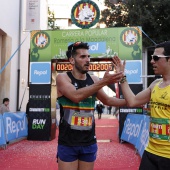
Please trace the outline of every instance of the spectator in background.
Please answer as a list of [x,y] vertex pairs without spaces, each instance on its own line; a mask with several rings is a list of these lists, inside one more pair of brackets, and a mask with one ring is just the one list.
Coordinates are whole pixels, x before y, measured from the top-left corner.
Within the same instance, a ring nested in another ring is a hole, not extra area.
[[5,112],[9,112],[10,111],[9,108],[9,99],[8,98],[4,98],[3,100],[3,104],[0,105],[0,114],[3,114]]
[[97,103],[96,109],[98,113],[98,119],[101,119],[101,114],[102,116],[104,106],[100,103],[98,105]]
[[108,106],[108,113],[111,114],[112,106]]

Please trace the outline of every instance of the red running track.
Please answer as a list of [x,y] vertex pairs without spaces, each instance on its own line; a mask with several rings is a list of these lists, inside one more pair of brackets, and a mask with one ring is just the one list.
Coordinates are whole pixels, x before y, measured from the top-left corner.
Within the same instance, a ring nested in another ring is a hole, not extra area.
[[[118,134],[117,136],[118,128],[118,123],[117,119],[102,118],[101,120],[96,119],[96,134],[98,141],[98,152],[97,159],[95,163],[94,170],[138,170],[141,158],[135,152],[134,146],[128,143],[122,143],[124,144],[119,143]],[[57,136],[56,139],[49,141],[32,141],[24,140],[10,144],[9,144],[5,150],[1,148],[0,151],[0,170],[57,170],[56,155],[57,141]],[[58,130],[56,130],[56,137],[58,134]]]

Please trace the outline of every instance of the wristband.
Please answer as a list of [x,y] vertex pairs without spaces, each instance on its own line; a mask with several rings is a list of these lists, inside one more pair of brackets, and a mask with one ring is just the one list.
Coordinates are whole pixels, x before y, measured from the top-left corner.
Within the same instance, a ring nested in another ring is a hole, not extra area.
[[120,85],[121,84],[125,82],[127,82],[126,75],[124,76],[123,77],[120,81]]

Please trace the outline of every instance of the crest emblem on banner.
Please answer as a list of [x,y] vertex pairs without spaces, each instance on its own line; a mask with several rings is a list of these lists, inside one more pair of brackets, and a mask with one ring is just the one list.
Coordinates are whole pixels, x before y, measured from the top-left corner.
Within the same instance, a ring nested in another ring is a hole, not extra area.
[[47,47],[49,45],[50,41],[50,36],[45,32],[44,32],[40,31],[42,32],[37,32],[33,37],[32,43],[33,41],[33,45],[39,49],[43,49]]
[[77,26],[81,28],[89,28],[95,25],[99,20],[100,15],[100,11],[97,5],[97,4],[92,1],[88,0],[82,0],[78,2],[72,7],[71,14],[71,18],[73,23]]
[[124,30],[123,30],[120,36],[120,40],[123,45],[127,47],[131,47],[139,43],[140,37],[139,30],[138,30],[134,28],[128,28]]

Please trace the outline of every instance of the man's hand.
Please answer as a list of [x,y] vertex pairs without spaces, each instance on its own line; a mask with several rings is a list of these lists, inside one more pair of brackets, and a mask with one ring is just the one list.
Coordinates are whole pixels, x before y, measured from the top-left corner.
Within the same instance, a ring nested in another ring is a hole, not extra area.
[[107,85],[119,82],[122,78],[124,75],[122,71],[114,73],[115,74],[111,74],[109,73],[110,69],[110,67],[105,73],[103,79],[102,79],[105,83]]
[[126,64],[125,60],[122,62],[120,58],[118,56],[114,56],[112,59],[113,61],[114,69],[116,73],[123,72],[124,75],[125,64]]

